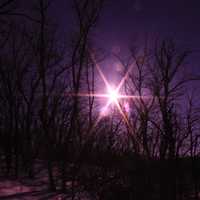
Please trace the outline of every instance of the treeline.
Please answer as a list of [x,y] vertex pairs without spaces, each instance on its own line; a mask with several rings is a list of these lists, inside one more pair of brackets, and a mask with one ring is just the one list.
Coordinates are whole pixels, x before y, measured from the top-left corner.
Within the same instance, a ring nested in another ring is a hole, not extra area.
[[[99,113],[98,100],[93,96],[80,97],[80,93],[94,93],[98,84],[95,77],[97,72],[96,66],[103,56],[101,51],[94,50],[92,35],[105,4],[104,0],[73,0],[72,3],[76,24],[72,38],[65,44],[57,32],[57,27],[51,19],[49,10],[52,2],[45,0],[35,0],[31,9],[22,11],[15,0],[11,0],[0,4],[0,144],[0,166],[2,176],[18,178],[25,174],[33,179],[37,174],[38,161],[42,162],[48,176],[49,189],[53,191],[58,189],[70,194],[73,200],[80,191],[87,191],[92,199],[182,199],[199,198],[200,183],[199,138],[199,112],[197,95],[198,91],[191,92],[192,83],[199,81],[200,75],[190,73],[187,63],[189,56],[194,52],[179,47],[173,39],[158,39],[153,42],[146,41],[140,48],[131,48],[129,58],[123,58],[118,55],[114,55],[122,67],[121,76],[126,78],[122,87],[122,93],[131,96],[128,100],[119,101],[123,117],[116,107],[97,124]],[[123,106],[128,103],[128,110]]]

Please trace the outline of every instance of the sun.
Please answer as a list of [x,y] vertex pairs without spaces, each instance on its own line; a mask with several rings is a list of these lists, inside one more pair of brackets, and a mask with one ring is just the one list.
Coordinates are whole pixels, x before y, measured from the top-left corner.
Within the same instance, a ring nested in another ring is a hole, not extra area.
[[110,102],[112,103],[116,103],[118,101],[119,95],[117,89],[115,89],[112,87],[108,87],[108,97]]
[[[71,93],[67,95],[69,95],[83,97],[90,97],[103,98],[107,98],[107,102],[105,106],[102,108],[100,113],[91,129],[91,133],[92,132],[102,118],[103,117],[108,115],[109,113],[109,108],[112,104],[112,107],[115,106],[129,128],[129,129],[133,129],[129,122],[128,118],[128,114],[130,111],[129,105],[129,101],[127,100],[145,98],[144,96],[128,95],[120,94],[120,91],[125,82],[128,77],[130,72],[133,68],[135,64],[131,64],[119,83],[116,87],[112,87],[111,85],[106,78],[95,58],[94,53],[90,52],[91,57],[96,67],[99,74],[103,81],[107,89],[107,92],[102,94],[93,92],[91,93],[79,93],[81,92],[75,93]],[[150,98],[152,97],[148,97],[146,98]]]

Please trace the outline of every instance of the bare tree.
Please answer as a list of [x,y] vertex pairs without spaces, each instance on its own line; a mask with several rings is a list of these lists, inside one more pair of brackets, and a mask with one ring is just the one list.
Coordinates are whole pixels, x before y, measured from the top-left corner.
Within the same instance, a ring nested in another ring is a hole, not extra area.
[[[78,95],[77,95],[80,91],[82,78],[85,74],[84,73],[85,69],[87,70],[88,66],[89,48],[90,37],[90,33],[95,25],[99,16],[104,0],[90,1],[84,1],[74,0],[73,3],[77,20],[78,25],[77,26],[77,32],[76,36],[73,40],[72,52],[71,57],[71,73],[72,89],[71,93],[73,93],[72,102],[72,108],[70,120],[69,129],[65,139],[64,151],[68,154],[70,148],[74,149],[75,153],[78,150],[74,147],[77,147],[77,141],[80,141],[82,132],[81,128],[80,117],[80,101]],[[65,175],[66,163],[66,157],[64,157],[63,160],[62,174],[63,190],[65,190],[65,185],[66,179]],[[75,196],[74,186],[76,175],[76,168],[74,168],[74,172],[72,172],[73,176],[72,181],[72,200]],[[89,98],[90,108],[90,112],[89,114],[91,118],[93,100]],[[89,91],[93,88],[88,88]]]

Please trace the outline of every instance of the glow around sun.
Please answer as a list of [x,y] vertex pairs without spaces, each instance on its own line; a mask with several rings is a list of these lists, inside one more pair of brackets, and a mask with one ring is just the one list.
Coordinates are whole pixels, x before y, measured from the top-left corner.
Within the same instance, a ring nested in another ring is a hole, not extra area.
[[112,103],[116,103],[118,101],[119,95],[117,89],[112,88],[114,87],[109,87],[107,88],[108,92],[108,97],[110,102]]
[[95,128],[103,116],[109,114],[109,108],[111,105],[111,104],[116,107],[118,111],[121,115],[125,122],[128,126],[130,128],[132,128],[130,124],[129,125],[128,114],[130,110],[129,103],[130,100],[145,98],[144,96],[140,97],[142,96],[128,95],[120,94],[120,91],[125,81],[128,77],[129,73],[133,68],[133,64],[131,65],[130,66],[125,74],[122,78],[118,85],[116,87],[112,87],[111,85],[106,78],[100,67],[96,61],[94,54],[91,51],[91,57],[96,67],[98,72],[106,87],[107,91],[107,92],[102,94],[96,93],[72,93],[67,95],[69,95],[83,97],[90,97],[103,98],[107,98],[107,102],[105,106],[101,109],[101,112],[95,122],[92,128],[91,127],[91,131]]

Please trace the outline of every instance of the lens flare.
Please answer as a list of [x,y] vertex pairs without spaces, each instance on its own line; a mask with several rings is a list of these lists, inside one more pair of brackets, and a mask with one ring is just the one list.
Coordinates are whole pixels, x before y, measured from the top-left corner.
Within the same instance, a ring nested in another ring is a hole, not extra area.
[[[133,68],[133,64],[131,64],[123,77],[119,83],[116,87],[112,87],[106,78],[95,58],[94,54],[90,51],[90,55],[93,62],[96,67],[97,70],[107,89],[107,93],[103,94],[91,93],[70,93],[66,94],[69,96],[88,97],[107,98],[108,100],[106,104],[101,110],[100,114],[99,115],[95,121],[93,126],[91,129],[91,133],[103,117],[108,115],[109,113],[109,106],[111,106],[111,104],[115,106],[127,125],[128,129],[132,129],[131,125],[129,122],[129,115],[130,109],[129,104],[127,101],[133,99],[131,100],[142,99],[148,99],[153,97],[149,96],[142,96],[130,95],[126,95],[120,94],[120,90],[124,84],[128,77],[130,72]],[[122,105],[121,102],[122,100],[126,100],[126,103]]]
[[119,95],[117,90],[112,88],[113,87],[108,87],[108,95],[109,99],[111,102],[112,103],[116,103],[118,101]]

